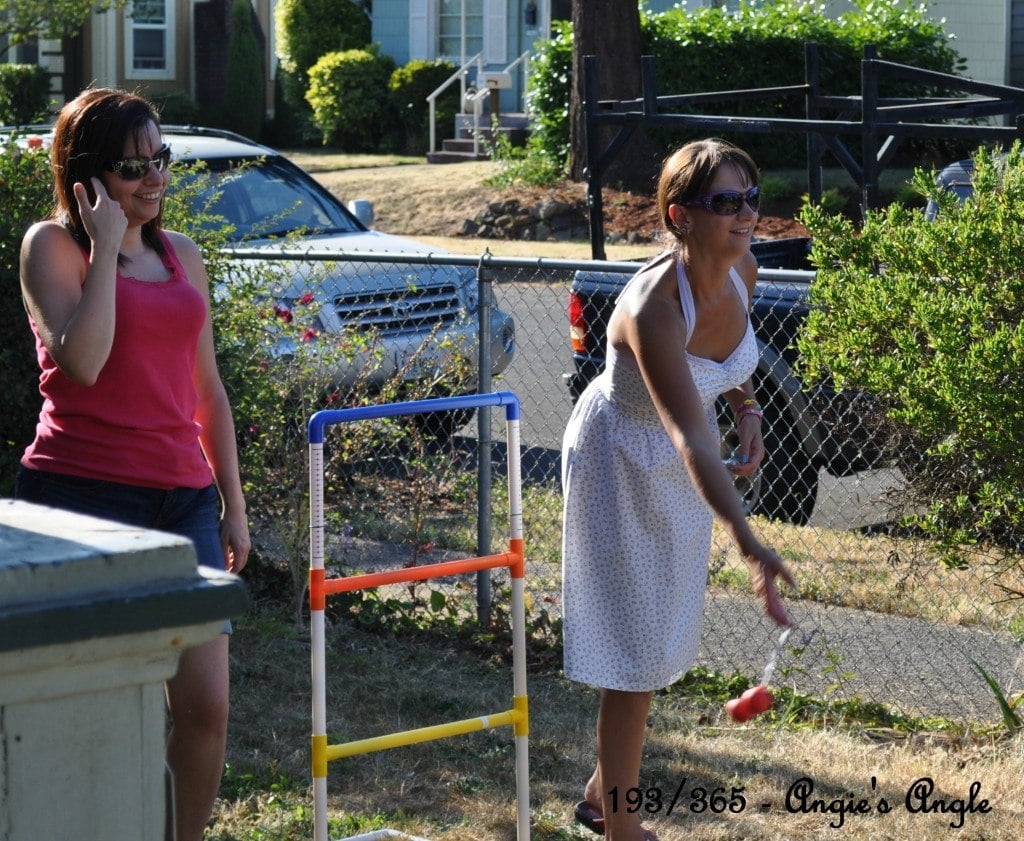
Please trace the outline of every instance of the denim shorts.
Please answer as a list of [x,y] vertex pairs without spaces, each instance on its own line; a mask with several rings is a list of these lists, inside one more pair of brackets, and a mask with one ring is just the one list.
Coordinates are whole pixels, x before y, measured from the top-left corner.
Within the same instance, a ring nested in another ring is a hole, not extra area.
[[[220,499],[218,491],[212,484],[203,488],[179,488],[164,490],[19,467],[15,487],[15,498],[39,504],[123,523],[134,527],[160,530],[190,539],[194,545],[198,564],[222,571],[227,567],[220,541],[219,520]],[[230,622],[225,624],[225,631],[230,631]]]

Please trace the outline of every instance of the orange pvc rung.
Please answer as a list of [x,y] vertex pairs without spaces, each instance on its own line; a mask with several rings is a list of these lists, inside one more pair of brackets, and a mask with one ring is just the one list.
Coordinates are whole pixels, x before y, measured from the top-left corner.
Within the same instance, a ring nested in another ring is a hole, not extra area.
[[324,594],[332,594],[376,587],[388,584],[443,577],[491,568],[506,566],[510,568],[522,563],[522,555],[508,552],[498,554],[443,562],[380,572],[328,579],[324,583]]
[[510,573],[512,578],[525,578],[525,546],[523,538],[512,538],[510,541],[510,553],[517,558],[516,562],[510,566]]

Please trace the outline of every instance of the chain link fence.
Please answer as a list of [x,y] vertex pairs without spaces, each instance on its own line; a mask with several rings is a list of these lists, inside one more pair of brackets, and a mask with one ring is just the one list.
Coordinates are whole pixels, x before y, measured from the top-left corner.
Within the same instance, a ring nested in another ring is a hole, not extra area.
[[[763,355],[754,383],[765,412],[766,460],[758,478],[738,487],[762,537],[785,557],[801,586],[787,603],[799,626],[777,665],[773,682],[822,698],[879,702],[901,713],[976,721],[1000,717],[994,694],[973,664],[979,663],[1008,694],[1022,689],[1017,663],[1024,623],[1006,585],[981,553],[968,569],[948,570],[930,555],[926,540],[896,525],[907,501],[903,479],[872,410],[871,399],[800,386],[792,320],[800,318],[809,274],[763,270],[753,317]],[[624,281],[637,264],[495,257],[491,255],[301,254],[306,266],[321,262],[331,271],[364,278],[403,274],[405,294],[397,294],[391,280],[375,291],[365,285],[358,304],[337,294],[321,302],[347,336],[367,326],[377,350],[362,361],[370,366],[403,347],[389,376],[402,381],[402,389],[344,393],[333,407],[400,394],[404,399],[473,391],[512,390],[522,403],[521,435],[528,602],[534,627],[556,628],[560,617],[561,439],[580,381],[570,336],[570,293],[578,271]],[[504,416],[481,408],[476,415],[436,413],[418,420],[384,419],[332,430],[325,440],[327,565],[336,574],[424,563],[504,550],[507,538]],[[746,566],[717,524],[710,562],[703,638],[697,666],[759,678],[779,636],[751,595]],[[474,612],[506,609],[507,580],[495,577],[404,585],[380,596],[382,609],[406,610],[411,603],[459,622]],[[399,338],[418,332],[425,337],[415,354]],[[731,445],[731,421],[722,415],[723,456]],[[453,382],[444,369],[458,356],[463,370]],[[474,287],[468,299],[455,294],[459,282]],[[455,350],[444,339],[451,332],[463,337]],[[238,253],[246,259],[268,259],[256,251]],[[443,309],[444,324],[432,322]]]

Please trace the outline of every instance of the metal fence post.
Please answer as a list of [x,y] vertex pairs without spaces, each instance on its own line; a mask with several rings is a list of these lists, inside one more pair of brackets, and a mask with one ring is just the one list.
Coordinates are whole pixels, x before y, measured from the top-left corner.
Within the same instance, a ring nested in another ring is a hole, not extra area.
[[[489,406],[480,406],[477,413],[478,441],[477,469],[478,473],[477,555],[490,554],[492,518],[491,412]],[[492,293],[492,270],[483,266],[484,254],[481,259],[477,266],[477,284],[479,297],[478,393],[489,393],[492,388],[491,330]],[[490,569],[484,569],[477,572],[477,605],[478,619],[482,626],[488,626],[490,619],[491,597]]]
[[[805,81],[808,87],[808,91],[805,97],[805,112],[808,122],[820,120],[820,112],[818,100],[820,92],[819,55],[817,43],[809,42],[804,46],[805,68]],[[807,153],[807,178],[808,194],[812,203],[820,206],[823,190],[822,158],[824,145],[821,135],[809,130],[806,135]]]
[[874,62],[878,59],[875,45],[864,45],[864,57],[862,61],[862,121],[863,125],[862,142],[862,164],[863,179],[862,188],[863,214],[878,207],[879,173],[877,141],[878,103],[878,74]]

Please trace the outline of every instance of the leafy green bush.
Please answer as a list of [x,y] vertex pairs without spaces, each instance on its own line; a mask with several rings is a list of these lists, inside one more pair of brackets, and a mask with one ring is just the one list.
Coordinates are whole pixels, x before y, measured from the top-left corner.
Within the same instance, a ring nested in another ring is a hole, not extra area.
[[314,412],[330,404],[334,388],[328,373],[342,356],[358,352],[351,347],[318,342],[315,324],[317,312],[311,296],[292,303],[280,301],[277,291],[280,263],[271,260],[236,263],[228,259],[224,249],[234,231],[210,210],[218,199],[215,191],[201,198],[209,177],[203,164],[172,167],[172,182],[165,205],[165,225],[188,233],[202,249],[211,284],[211,307],[218,366],[232,405],[239,451],[240,469],[256,546],[248,575],[276,577],[279,566],[292,578],[296,611],[303,591],[308,559],[301,536],[308,535],[308,479],[303,468],[306,458],[305,423]]
[[523,185],[543,187],[556,185],[565,175],[565,162],[551,158],[535,136],[528,137],[525,147],[514,147],[508,137],[500,133],[495,124],[491,144],[491,157],[499,166],[496,174],[485,179],[486,185],[507,187],[519,184]]
[[226,76],[225,107],[223,114],[224,125],[250,138],[260,139],[264,120],[265,104],[265,78],[262,54],[254,30],[253,12],[250,0],[234,0],[231,11],[231,35],[229,43]]
[[267,144],[279,148],[289,148],[320,145],[321,137],[320,132],[313,122],[312,110],[304,98],[304,89],[297,78],[286,70],[278,63],[274,81],[274,117],[264,126],[264,137]]
[[897,204],[868,214],[860,231],[851,221],[807,205],[801,218],[812,234],[812,259],[819,268],[810,293],[815,307],[798,342],[808,383],[831,379],[836,386],[874,394],[899,440],[896,456],[908,479],[907,500],[914,523],[936,538],[934,545],[947,564],[965,564],[963,547],[980,545],[1019,551],[1024,543],[1024,419],[1024,159],[1018,143],[1005,159],[981,149],[975,156],[974,195],[959,205],[954,195],[936,188],[934,173],[918,169],[912,181],[919,193],[940,202],[936,219],[929,222],[922,210]]
[[796,184],[790,178],[774,175],[764,175],[761,180],[760,187],[762,202],[762,214],[765,207],[770,207],[775,203],[792,198],[798,191]]
[[150,98],[160,115],[161,123],[165,125],[189,125],[198,123],[200,112],[200,106],[192,96],[182,89],[153,93]]
[[42,66],[23,64],[0,64],[0,125],[26,125],[46,121],[51,103],[49,93],[50,75]]
[[42,150],[21,150],[10,139],[0,151],[0,217],[5,220],[0,229],[0,318],[6,326],[4,340],[0,345],[0,390],[4,395],[4,410],[0,415],[0,496],[9,496],[13,490],[14,475],[23,450],[32,440],[41,403],[38,387],[39,372],[33,339],[22,300],[19,276],[19,256],[22,237],[32,223],[48,216],[53,203],[48,155]]
[[[453,75],[456,69],[455,65],[447,61],[434,61],[414,60],[394,70],[388,82],[395,110],[403,132],[403,151],[410,154],[424,154],[429,148],[429,106],[425,98]],[[460,108],[459,95],[461,90],[457,84],[453,84],[436,99],[435,125],[443,132],[454,125],[454,119]]]
[[282,0],[275,7],[275,28],[277,52],[280,64],[276,78],[275,95],[275,118],[269,128],[268,142],[278,146],[314,145],[321,139],[305,95],[309,84],[308,72],[321,56],[332,51],[364,48],[370,43],[371,34],[370,21],[363,9],[355,3],[332,0]]
[[[848,11],[834,19],[824,16],[817,3],[809,0],[777,0],[771,3],[741,3],[739,11],[729,12],[721,8],[678,6],[664,13],[642,13],[641,21],[642,53],[656,57],[659,95],[799,85],[804,82],[804,43],[815,42],[819,45],[822,94],[847,95],[860,92],[860,66],[864,45],[875,44],[882,59],[948,73],[961,71],[965,66],[939,25],[928,17],[924,6],[905,0],[855,0]],[[572,82],[572,48],[571,23],[558,24],[550,41],[542,46],[532,68],[528,99],[533,123],[548,154],[564,159],[569,137],[568,106]],[[804,144],[793,142],[794,135],[731,134],[718,132],[747,149],[762,168],[794,168],[805,164]],[[699,113],[786,117],[805,117],[803,96],[701,105]],[[648,132],[668,149],[708,132],[682,132],[667,129]],[[936,95],[916,83],[891,83],[880,91],[881,96]],[[921,142],[906,146],[920,150]]]
[[330,52],[364,48],[370,43],[371,33],[370,21],[363,9],[352,2],[340,2],[336,0],[280,0],[275,9],[277,53],[285,70],[296,76],[302,92],[308,84],[308,71],[322,56]]
[[359,152],[390,150],[388,141],[396,122],[388,85],[394,69],[393,60],[374,49],[333,52],[321,57],[310,69],[306,98],[313,110],[314,122],[321,131],[324,145],[336,145],[344,151]]
[[[257,549],[248,574],[277,583],[285,575],[293,585],[290,593],[299,625],[308,575],[308,523],[307,421],[317,410],[470,392],[475,384],[475,370],[469,348],[455,347],[433,334],[391,379],[381,385],[370,385],[375,368],[386,352],[379,334],[354,331],[320,337],[319,306],[313,291],[325,275],[338,269],[331,261],[299,265],[274,259],[231,261],[224,248],[233,231],[209,210],[217,203],[216,190],[202,198],[209,183],[204,165],[174,166],[165,209],[165,225],[192,235],[202,250],[211,282],[214,335],[219,369],[233,408],[243,484]],[[390,418],[381,424],[347,424],[333,433],[324,473],[329,486],[366,487],[378,501],[390,493],[402,493],[403,512],[409,514],[410,486],[414,514],[417,500],[435,492],[440,468],[422,474],[417,483],[398,483],[391,491],[379,476],[367,476],[361,465],[377,464],[377,458],[399,445],[423,451],[422,436],[414,425]],[[353,510],[345,515],[358,537],[385,540],[376,530],[377,509],[360,507],[352,495]],[[435,342],[449,350],[446,363],[433,370],[431,376],[413,379],[410,374],[422,363],[422,354]],[[282,272],[288,278],[305,271],[307,294],[285,299],[281,294]],[[356,371],[351,389],[340,391],[332,375],[340,368]],[[422,545],[426,514],[419,514],[407,541],[414,546]],[[282,247],[298,250],[303,243],[297,236],[281,242]]]

